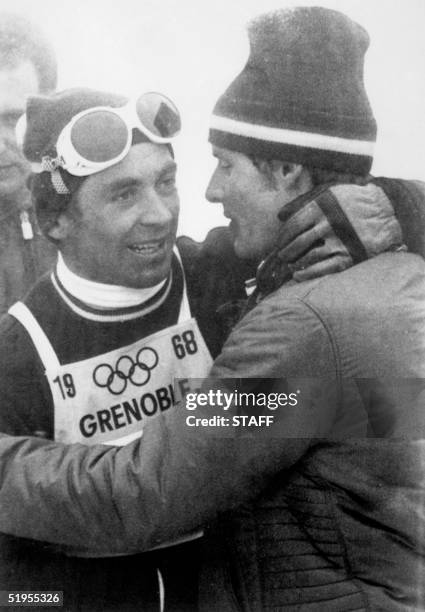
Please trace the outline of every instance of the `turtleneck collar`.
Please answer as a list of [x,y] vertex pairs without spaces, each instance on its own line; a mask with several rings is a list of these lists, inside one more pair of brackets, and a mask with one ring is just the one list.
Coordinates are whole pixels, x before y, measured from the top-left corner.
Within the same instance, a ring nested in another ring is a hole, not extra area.
[[72,296],[89,307],[101,310],[106,310],[131,308],[142,304],[146,302],[162,289],[168,279],[165,279],[153,287],[138,289],[100,283],[85,279],[71,271],[66,264],[60,252],[56,268],[56,273],[59,280],[64,289]]

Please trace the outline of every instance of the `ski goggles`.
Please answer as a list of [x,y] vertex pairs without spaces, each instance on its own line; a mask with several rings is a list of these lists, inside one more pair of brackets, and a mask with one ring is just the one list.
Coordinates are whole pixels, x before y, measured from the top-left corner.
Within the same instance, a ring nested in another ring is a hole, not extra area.
[[160,93],[148,92],[120,107],[99,106],[87,109],[75,115],[60,133],[56,145],[57,157],[53,159],[47,156],[42,158],[42,164],[32,164],[33,172],[39,173],[47,170],[52,172],[56,168],[61,167],[74,176],[87,176],[101,171],[118,163],[126,157],[132,145],[132,130],[137,129],[153,143],[162,144],[170,143],[181,129],[181,121],[179,111],[172,101]]

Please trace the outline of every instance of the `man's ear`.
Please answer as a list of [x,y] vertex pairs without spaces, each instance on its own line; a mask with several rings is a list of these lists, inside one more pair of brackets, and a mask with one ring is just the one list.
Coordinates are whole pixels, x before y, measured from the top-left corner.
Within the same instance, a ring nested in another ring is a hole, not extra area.
[[54,222],[50,227],[47,232],[49,236],[53,239],[57,241],[62,241],[67,238],[70,232],[73,222],[69,215],[65,212],[59,214]]
[[276,161],[273,168],[273,175],[276,186],[278,190],[281,189],[288,193],[292,192],[295,194],[307,192],[313,188],[311,177],[309,170],[300,164],[290,162]]
[[289,162],[285,162],[275,162],[274,171],[275,178],[279,186],[283,186],[286,188],[294,187],[298,185],[304,172],[304,167],[300,164]]

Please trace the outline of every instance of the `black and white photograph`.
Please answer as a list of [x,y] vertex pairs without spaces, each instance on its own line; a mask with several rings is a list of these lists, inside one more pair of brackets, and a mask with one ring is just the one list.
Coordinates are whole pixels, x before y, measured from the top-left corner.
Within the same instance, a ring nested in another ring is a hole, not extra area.
[[421,0],[161,0],[0,0],[0,611],[53,608],[67,612],[425,612],[425,2]]

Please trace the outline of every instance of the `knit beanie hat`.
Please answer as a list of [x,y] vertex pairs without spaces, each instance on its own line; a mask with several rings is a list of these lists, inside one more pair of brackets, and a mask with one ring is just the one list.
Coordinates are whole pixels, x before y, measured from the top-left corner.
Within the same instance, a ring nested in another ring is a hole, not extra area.
[[376,123],[364,88],[363,75],[364,56],[369,44],[368,34],[362,27],[340,12],[319,7],[300,7],[292,9],[284,9],[262,15],[249,25],[250,55],[244,68],[219,99],[214,109],[210,129],[209,140],[214,145],[265,159],[278,159],[331,170],[366,175],[371,168],[376,131]]
[[[57,158],[56,143],[59,135],[63,129],[75,115],[84,110],[98,106],[121,107],[129,100],[124,96],[83,88],[72,88],[50,96],[36,96],[28,98],[26,114],[26,126],[23,144],[23,151],[27,159],[34,164],[40,164],[44,156]],[[66,209],[76,191],[87,177],[74,176],[59,166],[54,172],[46,171],[32,174],[30,178],[30,186],[34,205],[41,230],[48,236],[48,231],[54,224],[59,214]],[[135,130],[133,134],[133,142],[149,140],[140,132]],[[93,134],[87,134],[87,138],[93,138]]]

